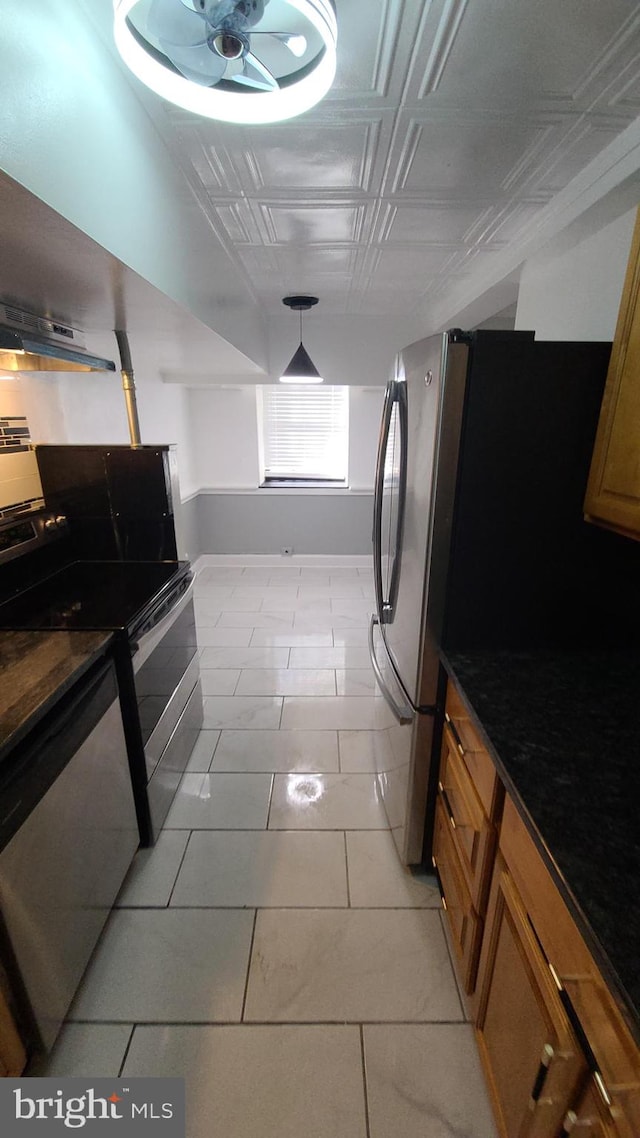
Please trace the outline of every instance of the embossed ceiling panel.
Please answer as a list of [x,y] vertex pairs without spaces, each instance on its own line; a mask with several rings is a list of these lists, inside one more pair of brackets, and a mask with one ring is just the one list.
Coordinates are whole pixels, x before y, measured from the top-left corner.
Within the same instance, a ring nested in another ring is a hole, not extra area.
[[528,247],[557,195],[640,115],[640,4],[629,0],[336,0],[339,30],[338,69],[335,84],[323,103],[299,119],[263,127],[237,127],[198,119],[172,107],[158,112],[165,140],[185,171],[198,200],[267,319],[279,311],[285,292],[308,291],[321,296],[321,312],[371,315],[414,312],[418,321],[425,312],[425,298],[456,297],[462,284],[490,274],[504,252]]
[[364,228],[365,210],[363,206],[351,206],[336,204],[311,204],[297,205],[281,203],[262,206],[265,218],[276,242],[321,245],[325,242],[334,243],[340,242],[356,243]]
[[229,188],[236,179],[245,189],[262,194],[280,192],[290,195],[293,190],[305,193],[372,191],[374,172],[385,156],[392,124],[388,115],[386,127],[376,111],[367,115],[350,113],[341,121],[319,118],[264,127],[227,131],[213,125],[201,128],[193,150],[188,152],[194,165],[202,163],[197,148],[204,147],[207,157],[206,169],[210,163],[218,168]]
[[465,234],[479,215],[478,205],[450,202],[427,201],[422,204],[396,204],[390,205],[381,221],[378,239],[393,243],[425,244],[445,242],[450,243],[463,240]]
[[558,147],[542,161],[535,177],[536,184],[549,194],[558,191],[606,146],[610,142],[614,139],[618,131],[612,128],[593,125],[585,118],[579,125],[565,140],[563,145]]
[[[436,36],[453,27],[456,15],[461,19],[456,37],[443,40],[442,51],[448,53],[438,88],[438,97],[459,104],[472,100],[485,107],[529,108],[547,100],[571,102],[592,75],[616,66],[611,47],[623,48],[628,24],[633,29],[637,23],[637,5],[626,0],[489,0],[478,4],[470,0],[438,0],[437,4],[426,5],[425,38],[428,47],[436,10],[442,10]],[[430,86],[419,74],[426,52],[418,51],[414,70],[421,79],[421,94],[428,94]]]
[[472,197],[492,197],[500,192],[501,186],[520,159],[523,153],[538,137],[539,129],[536,125],[493,116],[474,121],[459,122],[453,130],[451,123],[403,115],[405,130],[391,167],[393,182],[390,188],[392,192],[418,197],[428,195],[441,195],[448,191],[457,195],[465,191]]

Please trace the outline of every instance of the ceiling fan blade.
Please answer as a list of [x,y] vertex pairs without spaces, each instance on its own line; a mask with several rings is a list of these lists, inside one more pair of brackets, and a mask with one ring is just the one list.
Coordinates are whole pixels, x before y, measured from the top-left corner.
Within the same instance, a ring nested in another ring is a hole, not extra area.
[[304,35],[296,33],[279,32],[271,31],[261,31],[252,31],[252,36],[261,35],[267,35],[273,37],[285,46],[298,58],[303,56],[307,48],[307,41]]
[[233,81],[260,90],[268,91],[280,89],[277,81],[273,75],[260,61],[253,53],[249,52],[244,56],[244,67],[242,72],[233,76]]
[[187,7],[179,0],[152,0],[147,17],[146,25],[148,33],[167,44],[173,44],[183,46],[190,46],[201,42],[205,39],[206,31],[203,22],[204,17],[192,9]]
[[160,40],[162,49],[174,65],[185,78],[204,86],[210,86],[218,82],[223,76],[228,62],[211,50],[206,40],[201,43],[188,46],[171,44]]

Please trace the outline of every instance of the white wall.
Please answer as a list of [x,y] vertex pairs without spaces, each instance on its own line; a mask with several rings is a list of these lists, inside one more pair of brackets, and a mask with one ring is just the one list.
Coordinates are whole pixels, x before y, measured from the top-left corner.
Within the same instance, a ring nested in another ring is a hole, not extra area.
[[522,270],[516,315],[515,329],[534,329],[539,340],[612,340],[614,335],[636,212],[632,210],[568,250],[558,254],[549,248],[526,262]]
[[256,388],[251,385],[224,388],[196,389],[189,391],[189,411],[195,456],[196,479],[198,486],[220,489],[256,489],[259,478],[257,440]]
[[[13,393],[28,420],[33,442],[56,443],[128,443],[130,439],[120,372],[111,373],[18,373],[10,380],[0,378],[0,410],[4,394]],[[180,388],[163,384],[156,365],[139,344],[138,350],[132,345],[142,443],[177,443],[181,495],[185,497],[198,489],[195,458],[188,407],[188,392]],[[105,354],[113,355],[112,344],[104,346]]]
[[350,393],[349,471],[349,483],[353,491],[372,490],[375,471],[378,439],[384,394],[384,387],[375,388],[351,388]]
[[[227,490],[254,490],[258,488],[260,475],[258,451],[258,421],[256,405],[256,385],[189,390],[190,434],[195,455],[195,481],[199,487]],[[371,491],[373,484],[378,434],[384,388],[369,389],[352,387],[350,391],[349,486],[354,491]]]

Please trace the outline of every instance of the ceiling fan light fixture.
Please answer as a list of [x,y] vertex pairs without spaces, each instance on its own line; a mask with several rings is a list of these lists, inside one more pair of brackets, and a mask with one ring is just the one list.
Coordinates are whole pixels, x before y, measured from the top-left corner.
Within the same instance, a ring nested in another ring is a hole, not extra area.
[[[289,7],[303,18],[322,46],[313,59],[300,66],[299,71],[281,78],[271,90],[257,89],[238,80],[238,90],[233,90],[234,82],[224,81],[224,87],[217,84],[204,85],[180,73],[163,54],[138,31],[130,17],[134,9],[146,0],[114,0],[114,41],[123,62],[142,83],[159,96],[188,111],[204,117],[235,124],[267,124],[291,119],[312,108],[327,94],[333,82],[336,66],[337,27],[334,0],[284,0]],[[292,55],[301,58],[307,47],[307,38],[294,30],[292,34],[281,32],[272,34],[288,47]],[[189,13],[192,7],[176,0],[177,5]]]
[[280,376],[279,382],[294,384],[318,384],[325,381],[311,359],[302,342],[302,313],[318,303],[318,298],[304,295],[283,297],[283,304],[300,314],[300,344],[289,363]]

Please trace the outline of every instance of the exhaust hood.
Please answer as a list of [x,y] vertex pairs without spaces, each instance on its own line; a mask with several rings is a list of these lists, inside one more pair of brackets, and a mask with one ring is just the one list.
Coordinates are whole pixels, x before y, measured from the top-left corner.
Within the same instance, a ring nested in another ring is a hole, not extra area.
[[115,371],[116,367],[113,361],[91,355],[84,348],[84,337],[78,330],[45,317],[41,317],[0,302],[0,373],[62,371]]

